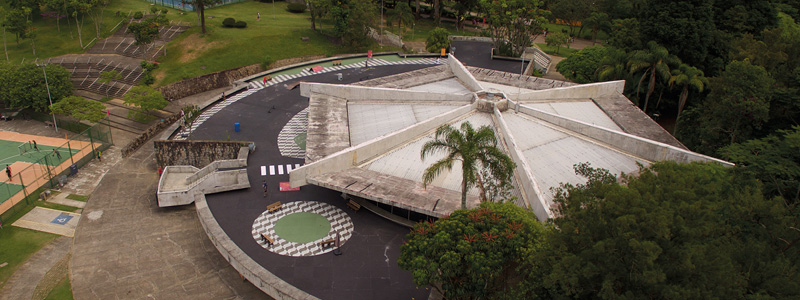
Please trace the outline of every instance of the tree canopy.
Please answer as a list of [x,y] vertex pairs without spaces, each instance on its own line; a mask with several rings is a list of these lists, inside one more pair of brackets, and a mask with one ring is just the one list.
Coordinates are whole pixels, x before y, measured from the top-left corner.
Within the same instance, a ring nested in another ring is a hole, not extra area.
[[[6,78],[0,82],[0,102],[4,102],[7,106],[15,108],[31,108],[40,112],[48,112],[51,97],[54,104],[63,98],[72,95],[73,87],[70,78],[70,72],[59,65],[47,65],[43,67],[32,64],[13,65],[4,63],[0,63],[0,78]],[[47,74],[47,80],[45,80],[44,70]],[[48,85],[49,89],[50,97],[48,97]]]
[[69,96],[54,104],[50,107],[53,113],[67,115],[79,120],[87,120],[91,122],[97,122],[106,116],[105,107],[104,105],[96,101],[90,100],[77,96]]
[[441,291],[446,299],[488,299],[509,298],[519,288],[523,266],[520,262],[535,249],[539,247],[544,235],[544,228],[533,213],[510,202],[501,203],[483,202],[480,208],[454,211],[450,216],[431,222],[422,222],[414,226],[401,250],[398,264],[401,268],[411,271],[415,283],[419,286],[433,285],[436,289],[441,283]]
[[673,162],[660,162],[640,170],[638,176],[623,175],[618,179],[604,170],[594,169],[585,164],[576,166],[576,172],[588,178],[587,183],[578,185],[565,184],[556,192],[554,217],[550,222],[546,241],[534,260],[540,268],[531,268],[532,275],[552,296],[544,298],[619,299],[790,299],[800,297],[800,261],[798,219],[777,199],[766,199],[761,194],[758,182],[715,163],[678,164]]
[[161,109],[167,106],[169,103],[158,90],[156,90],[148,86],[134,86],[124,97],[124,104],[133,105],[138,107],[145,112]]
[[556,67],[558,72],[571,81],[578,83],[589,83],[598,81],[597,75],[597,71],[600,67],[601,62],[608,54],[609,48],[605,47],[594,46],[582,49],[579,51],[574,53],[567,58],[561,61]]

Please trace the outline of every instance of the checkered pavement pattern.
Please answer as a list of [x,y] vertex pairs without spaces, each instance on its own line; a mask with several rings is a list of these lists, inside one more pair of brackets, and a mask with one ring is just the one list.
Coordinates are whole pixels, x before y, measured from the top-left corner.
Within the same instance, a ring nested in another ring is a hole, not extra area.
[[[266,211],[259,216],[253,224],[252,235],[255,241],[264,248],[274,253],[282,255],[298,257],[319,255],[333,251],[336,247],[321,248],[319,242],[325,240],[335,239],[337,231],[340,235],[341,243],[344,244],[353,234],[354,225],[346,212],[332,205],[326,203],[311,201],[298,201],[283,204],[281,209],[272,213]],[[331,230],[324,238],[308,243],[297,243],[284,240],[275,234],[274,227],[276,222],[282,217],[299,212],[307,212],[319,214],[325,217],[331,224]],[[276,243],[270,246],[266,243],[260,235],[265,232]]]
[[278,147],[282,156],[300,159],[305,159],[305,150],[300,148],[295,142],[295,137],[299,134],[307,132],[308,120],[308,108],[305,108],[294,116],[282,129],[279,133],[278,138]]

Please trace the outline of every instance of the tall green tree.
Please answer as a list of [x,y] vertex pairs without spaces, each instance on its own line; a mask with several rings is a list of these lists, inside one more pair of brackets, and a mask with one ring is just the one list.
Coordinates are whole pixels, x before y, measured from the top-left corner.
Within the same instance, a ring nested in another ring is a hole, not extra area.
[[560,19],[566,22],[569,27],[569,32],[570,36],[574,36],[579,33],[574,31],[576,24],[589,17],[593,8],[590,2],[579,0],[553,0],[549,5],[550,10],[552,11],[553,17]]
[[748,60],[730,62],[720,77],[714,77],[709,80],[709,87],[711,91],[702,105],[687,109],[679,121],[677,136],[683,143],[693,150],[711,155],[717,155],[719,149],[725,146],[758,137],[758,132],[768,120],[771,95],[774,81],[763,67],[752,65]]
[[444,49],[449,52],[450,47],[449,32],[443,28],[438,27],[431,31],[426,41],[426,51],[433,53],[439,53],[440,49]]
[[689,94],[690,88],[699,92],[703,92],[704,88],[709,84],[707,79],[702,71],[686,64],[680,64],[678,68],[673,69],[671,72],[672,75],[669,79],[669,86],[677,86],[681,88],[681,93],[679,99],[678,110],[676,118],[679,118],[688,98]]
[[32,26],[32,23],[30,18],[31,14],[31,9],[24,7],[20,7],[22,8],[11,9],[7,11],[4,19],[3,20],[3,26],[5,30],[15,35],[17,44],[19,44],[20,39],[24,39],[30,31]]
[[334,31],[337,36],[341,38],[342,44],[352,49],[359,49],[368,46],[372,41],[369,35],[370,28],[374,26],[378,15],[377,9],[370,0],[340,0],[335,3],[331,9],[331,15],[334,21]]
[[392,22],[397,22],[398,26],[398,34],[402,39],[403,33],[403,25],[407,26],[414,23],[414,17],[410,7],[404,2],[398,2],[394,8],[390,12],[389,16],[390,22],[389,20],[390,27]]
[[623,50],[626,52],[631,52],[636,50],[643,49],[643,45],[640,31],[640,23],[638,19],[634,18],[628,18],[626,19],[614,19],[611,24],[611,30],[610,28],[608,43],[612,46]]
[[421,151],[421,156],[423,160],[427,157],[440,153],[445,153],[445,157],[435,162],[424,171],[423,178],[423,184],[428,185],[443,171],[452,169],[457,162],[461,165],[462,181],[461,201],[462,209],[466,209],[467,192],[469,188],[476,185],[483,191],[483,184],[488,178],[481,178],[479,174],[481,170],[486,169],[496,180],[509,182],[516,166],[510,158],[497,147],[497,141],[492,127],[482,126],[476,131],[469,122],[463,122],[459,131],[450,125],[441,126],[436,130],[435,139],[424,144]]
[[670,54],[668,50],[652,40],[647,44],[647,48],[642,50],[638,50],[631,53],[630,60],[628,64],[630,73],[634,74],[643,71],[637,87],[637,96],[641,85],[645,78],[649,77],[648,89],[646,95],[645,101],[642,110],[646,113],[650,97],[656,86],[656,78],[666,81],[670,78],[670,64],[676,64],[680,61],[675,56]]
[[584,19],[583,24],[584,26],[588,26],[590,28],[592,36],[592,40],[593,46],[596,42],[596,37],[600,31],[609,32],[611,27],[611,20],[607,13],[601,12],[592,12],[588,17]]
[[527,47],[530,47],[534,38],[541,33],[547,21],[546,17],[550,13],[543,8],[544,1],[539,0],[481,0],[480,4],[486,15],[487,22],[490,27],[490,31],[493,42],[496,49],[509,49],[509,53],[503,54],[511,56],[520,56]]
[[529,269],[541,272],[530,275],[552,292],[548,298],[601,299],[793,299],[800,296],[800,231],[795,230],[798,220],[779,200],[763,198],[758,182],[715,163],[678,164],[673,162],[659,162],[641,170],[637,176],[622,175],[619,179],[604,170],[593,169],[584,164],[576,167],[578,173],[588,178],[587,184],[565,185],[555,194],[555,217],[550,221],[547,241],[534,260],[539,267]]
[[[5,85],[0,82],[0,87],[5,87],[0,90],[0,102],[4,102],[7,106],[15,108],[31,108],[40,112],[48,112],[49,104],[51,97],[53,104],[65,97],[72,95],[73,87],[70,78],[70,72],[59,65],[46,65],[47,81],[45,78],[43,68],[34,64],[23,64],[23,65],[6,68],[0,68],[0,72],[11,72],[11,76],[5,78],[8,80]],[[50,95],[48,98],[48,86]]]
[[488,299],[511,298],[515,291],[524,288],[519,286],[525,265],[520,263],[526,256],[543,243],[544,229],[533,213],[510,202],[500,203],[483,202],[480,208],[465,210],[457,210],[447,217],[431,222],[422,222],[415,225],[401,249],[398,265],[403,269],[411,271],[415,283],[420,287],[431,286],[440,291],[446,299]]
[[169,103],[164,97],[161,92],[148,86],[136,86],[131,88],[129,92],[124,95],[124,103],[130,105],[140,108],[143,112],[148,112],[161,109],[167,106]]
[[795,126],[790,130],[780,130],[776,133],[760,139],[754,139],[730,145],[721,150],[722,157],[736,164],[739,169],[752,174],[764,184],[763,192],[766,198],[779,197],[787,201],[787,206],[797,209],[800,204],[800,126]]
[[222,3],[222,0],[184,0],[185,3],[193,5],[197,14],[198,18],[198,25],[200,25],[202,34],[206,34],[205,17],[204,13],[206,8],[213,6],[217,4]]
[[609,48],[596,46],[593,46],[582,49],[579,51],[574,53],[567,58],[558,63],[556,70],[566,78],[577,83],[589,83],[598,81],[596,69],[597,70],[600,66],[601,61],[608,55]]
[[[138,22],[132,22],[128,27],[127,32],[133,34],[135,40],[134,44],[138,46],[145,46],[155,41],[159,36],[160,28],[169,23],[166,17],[162,15],[157,15],[159,16],[150,17]],[[142,47],[142,51],[143,59],[147,59],[146,47]]]
[[602,58],[596,71],[598,80],[604,81],[607,80],[615,80],[626,79],[629,75],[627,66],[628,60],[628,54],[623,50],[613,47],[607,47],[608,49],[606,55]]

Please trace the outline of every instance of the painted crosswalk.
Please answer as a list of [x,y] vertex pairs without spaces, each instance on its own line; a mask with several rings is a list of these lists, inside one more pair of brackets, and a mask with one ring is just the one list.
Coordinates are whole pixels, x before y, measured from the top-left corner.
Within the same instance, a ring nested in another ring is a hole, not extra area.
[[[271,176],[289,174],[293,170],[299,168],[302,164],[281,164],[277,165],[262,166],[260,167],[261,175],[264,176],[270,175]],[[268,168],[269,172],[266,172]]]

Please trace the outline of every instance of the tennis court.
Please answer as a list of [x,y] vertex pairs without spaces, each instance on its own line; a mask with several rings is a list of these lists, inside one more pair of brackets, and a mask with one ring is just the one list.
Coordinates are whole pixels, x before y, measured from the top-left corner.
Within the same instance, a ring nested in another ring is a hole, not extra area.
[[[83,160],[87,161],[94,157],[95,151],[106,148],[101,141],[84,141],[75,138],[84,138],[85,136],[79,135],[71,139],[47,137],[4,131],[0,131],[0,167],[4,168],[0,175],[0,214],[5,212],[41,187],[47,185],[51,187],[58,183],[59,175],[67,174],[71,165]],[[7,165],[11,170],[11,178],[7,174],[6,169]],[[85,139],[91,140],[91,136]]]

